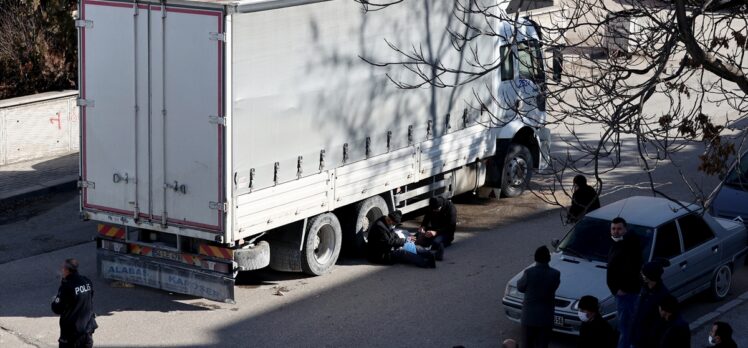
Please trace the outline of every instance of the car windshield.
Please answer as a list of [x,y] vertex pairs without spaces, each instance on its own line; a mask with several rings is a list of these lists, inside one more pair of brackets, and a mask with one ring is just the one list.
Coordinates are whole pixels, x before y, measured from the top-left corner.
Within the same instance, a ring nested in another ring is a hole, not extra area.
[[[596,261],[607,262],[608,254],[613,242],[610,236],[610,221],[596,218],[585,217],[578,223],[574,227],[565,237],[559,245],[559,249],[565,253],[574,256]],[[652,234],[653,229],[646,227],[636,225],[628,224],[628,233],[634,233],[638,235],[644,247],[644,250],[649,250],[651,246]],[[649,252],[643,252],[643,256],[645,260],[649,257]]]
[[742,156],[731,170],[727,176],[724,184],[726,185],[744,190],[748,190],[748,152],[742,155]]

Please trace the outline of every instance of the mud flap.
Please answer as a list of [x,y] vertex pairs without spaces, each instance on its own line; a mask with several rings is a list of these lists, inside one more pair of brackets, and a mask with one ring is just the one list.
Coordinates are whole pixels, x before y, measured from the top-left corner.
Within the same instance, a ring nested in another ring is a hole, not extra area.
[[540,152],[539,155],[540,159],[538,165],[538,169],[544,170],[550,166],[551,157],[550,154],[551,138],[551,134],[550,129],[542,127],[537,129],[536,133],[538,138]]
[[113,253],[105,250],[97,250],[97,261],[98,275],[106,279],[117,280],[172,292],[200,297],[221,302],[234,303],[234,279],[219,273],[212,273],[199,270],[176,266],[162,261]]

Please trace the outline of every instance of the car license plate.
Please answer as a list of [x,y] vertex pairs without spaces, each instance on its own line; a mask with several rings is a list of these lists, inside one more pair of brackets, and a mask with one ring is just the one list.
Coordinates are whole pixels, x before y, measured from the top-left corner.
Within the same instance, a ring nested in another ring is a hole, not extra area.
[[554,325],[559,326],[564,326],[564,318],[561,316],[554,316]]

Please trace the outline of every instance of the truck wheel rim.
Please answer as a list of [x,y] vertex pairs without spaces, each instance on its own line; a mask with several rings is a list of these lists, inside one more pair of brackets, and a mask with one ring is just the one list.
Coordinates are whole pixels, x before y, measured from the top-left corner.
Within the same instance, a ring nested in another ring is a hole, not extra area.
[[314,254],[316,261],[320,264],[326,264],[331,258],[333,254],[335,246],[335,231],[333,227],[329,225],[325,225],[319,229],[315,237],[314,248]]
[[517,187],[521,186],[524,182],[526,175],[526,169],[527,165],[523,157],[516,157],[512,159],[509,165],[508,172],[510,180],[511,185]]
[[715,282],[715,289],[718,296],[722,297],[726,296],[730,288],[731,282],[731,272],[728,266],[722,266],[719,270],[716,275]]

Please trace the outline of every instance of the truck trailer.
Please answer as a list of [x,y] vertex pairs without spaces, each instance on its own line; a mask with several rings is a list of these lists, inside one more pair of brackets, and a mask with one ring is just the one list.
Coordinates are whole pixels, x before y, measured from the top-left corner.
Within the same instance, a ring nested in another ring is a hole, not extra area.
[[[545,126],[545,73],[539,26],[525,17],[514,23],[494,17],[459,12],[452,1],[411,1],[368,12],[356,0],[169,0],[163,1],[79,0],[79,104],[81,113],[80,189],[82,218],[98,221],[97,248],[98,272],[102,277],[220,301],[234,301],[234,280],[238,272],[263,268],[320,275],[330,272],[343,248],[352,252],[365,248],[367,225],[395,208],[406,214],[425,207],[433,195],[452,196],[490,185],[506,197],[521,195],[533,170],[547,165],[551,134]],[[475,68],[478,59],[497,66],[484,74],[439,71],[407,62],[413,53],[436,66]],[[466,41],[454,40],[457,30],[469,35],[484,26],[498,33]]]

